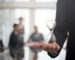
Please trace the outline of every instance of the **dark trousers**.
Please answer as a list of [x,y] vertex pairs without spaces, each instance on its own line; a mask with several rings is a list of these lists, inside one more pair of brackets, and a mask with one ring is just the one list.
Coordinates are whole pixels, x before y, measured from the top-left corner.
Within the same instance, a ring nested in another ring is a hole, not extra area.
[[23,48],[19,50],[10,49],[10,54],[13,59],[16,58],[18,59],[16,60],[22,60],[23,57],[24,59],[24,49]]

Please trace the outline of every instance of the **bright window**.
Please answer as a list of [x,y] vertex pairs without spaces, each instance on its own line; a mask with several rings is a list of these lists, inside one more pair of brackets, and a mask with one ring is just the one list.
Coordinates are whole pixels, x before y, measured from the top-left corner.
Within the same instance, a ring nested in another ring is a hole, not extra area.
[[0,0],[0,2],[29,2],[31,0]]
[[34,0],[37,2],[56,2],[58,0]]
[[14,0],[17,2],[29,2],[31,0]]
[[[50,26],[52,26],[52,25],[55,21],[56,10],[54,9],[36,9],[35,12],[35,26],[36,24],[39,28],[39,32],[43,33],[45,36],[46,38],[49,33],[50,35],[50,32],[48,28],[47,27],[48,23]],[[49,21],[50,22],[48,22],[48,21]]]
[[24,19],[24,23],[23,23],[25,27],[25,35],[27,36],[25,40],[27,39],[29,32],[29,22],[30,14],[29,16],[30,12],[29,9],[16,9],[15,12],[15,17],[17,22],[19,18],[19,17],[23,17]]

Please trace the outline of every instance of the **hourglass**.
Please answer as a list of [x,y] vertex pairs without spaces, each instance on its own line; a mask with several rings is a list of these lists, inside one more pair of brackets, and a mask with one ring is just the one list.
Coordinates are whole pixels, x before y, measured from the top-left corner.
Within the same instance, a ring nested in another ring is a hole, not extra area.
[[47,27],[50,31],[50,33],[48,35],[48,40],[47,38],[46,42],[50,42],[51,43],[55,41],[56,41],[56,39],[53,33],[54,29],[56,25],[56,22],[53,20],[48,20],[46,25]]

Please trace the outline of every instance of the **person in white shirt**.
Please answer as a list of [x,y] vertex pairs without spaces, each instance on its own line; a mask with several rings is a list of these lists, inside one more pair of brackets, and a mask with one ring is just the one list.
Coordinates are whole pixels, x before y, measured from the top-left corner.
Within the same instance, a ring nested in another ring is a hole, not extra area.
[[23,22],[24,20],[21,16],[19,19],[19,28],[24,35],[24,27]]

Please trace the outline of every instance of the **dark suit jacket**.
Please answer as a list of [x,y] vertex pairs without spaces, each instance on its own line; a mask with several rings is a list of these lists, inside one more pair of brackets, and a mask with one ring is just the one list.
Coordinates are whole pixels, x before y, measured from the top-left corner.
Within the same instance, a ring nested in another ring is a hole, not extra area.
[[18,35],[14,33],[16,32],[13,31],[10,36],[9,47],[10,48],[16,48],[16,47],[18,40]]
[[23,37],[19,36],[21,35],[17,33],[16,35],[14,31],[13,31],[10,36],[9,47],[11,49],[16,49],[23,48],[24,44]]
[[[56,53],[52,54],[52,53],[48,52],[49,55],[54,58],[55,57],[58,56],[63,46],[64,43],[66,39],[67,36],[67,31],[69,31],[70,34],[70,36],[69,36],[68,44],[67,44],[67,54],[66,54],[66,60],[74,60],[75,58],[74,58],[74,55],[75,55],[75,46],[74,45],[75,45],[75,27],[74,26],[75,26],[75,0],[58,0],[58,2],[57,2],[56,26],[54,30],[54,34],[56,38],[56,42],[60,45],[61,48],[57,53],[55,54]],[[54,54],[55,54],[55,55]]]

